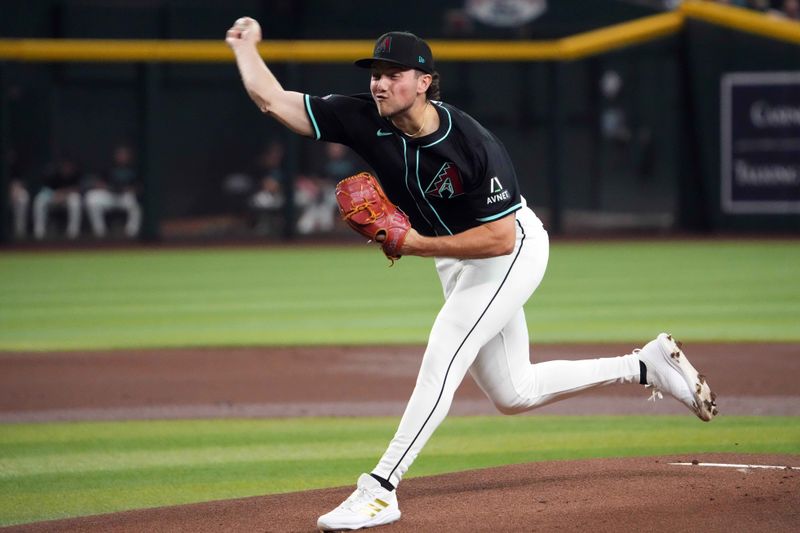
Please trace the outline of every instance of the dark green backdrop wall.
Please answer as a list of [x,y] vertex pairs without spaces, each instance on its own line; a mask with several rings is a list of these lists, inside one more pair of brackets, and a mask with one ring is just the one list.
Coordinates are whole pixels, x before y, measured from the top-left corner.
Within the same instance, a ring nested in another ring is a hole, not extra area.
[[[719,78],[730,70],[798,69],[798,46],[786,45],[691,21],[683,34],[597,57],[563,64],[559,100],[565,112],[560,185],[566,232],[601,228],[696,229],[797,229],[797,217],[726,217],[719,211]],[[325,38],[372,38],[388,28],[408,29],[429,38],[547,39],[564,36],[652,14],[652,10],[630,2],[568,0],[550,1],[546,15],[518,29],[499,29],[475,23],[468,32],[455,33],[447,18],[463,1],[384,3],[311,0],[303,1],[73,0],[3,0],[0,18],[0,37],[222,39],[229,24],[244,13],[260,19],[267,37],[282,39]],[[158,219],[169,220],[224,214],[238,207],[221,199],[224,176],[250,168],[257,153],[270,140],[279,139],[291,145],[291,169],[300,172],[314,171],[321,158],[321,147],[309,140],[290,138],[281,128],[260,114],[242,91],[235,65],[156,64],[157,113],[154,118],[152,168],[159,198]],[[5,79],[7,139],[20,156],[22,170],[34,189],[45,165],[59,155],[77,158],[88,172],[100,172],[107,165],[112,147],[120,141],[138,142],[142,135],[141,67],[121,64],[6,64],[1,65]],[[544,62],[518,63],[443,62],[438,66],[442,76],[443,99],[468,111],[503,139],[515,161],[525,197],[546,219],[551,211],[550,146],[553,95],[550,66]],[[369,81],[362,71],[340,64],[271,65],[287,88],[315,94],[365,92]],[[623,117],[628,139],[604,135],[603,123],[614,117]],[[600,81],[612,72],[623,82],[619,93],[612,97],[602,91]]]

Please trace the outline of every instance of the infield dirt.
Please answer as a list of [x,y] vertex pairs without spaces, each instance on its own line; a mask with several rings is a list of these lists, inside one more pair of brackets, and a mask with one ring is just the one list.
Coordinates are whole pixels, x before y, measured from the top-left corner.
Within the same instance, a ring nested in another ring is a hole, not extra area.
[[[263,417],[318,415],[400,415],[414,383],[422,347],[275,348],[0,354],[0,422],[150,418]],[[704,531],[800,531],[800,471],[673,466],[668,462],[712,462],[800,466],[800,456],[764,456],[720,454],[535,463],[406,480],[399,491],[402,521],[377,531]],[[79,531],[94,532],[187,531],[197,532],[314,531],[317,517],[342,501],[353,487],[321,490],[126,512],[12,527],[8,531]],[[722,414],[800,416],[800,346],[793,344],[697,344],[688,347],[689,358],[707,375],[717,395]],[[649,404],[641,386],[608,387],[540,409],[534,413],[583,414],[690,413],[671,399]],[[534,348],[533,360],[570,359],[625,354],[632,346],[547,345]],[[469,377],[458,391],[451,414],[487,414],[495,411]]]

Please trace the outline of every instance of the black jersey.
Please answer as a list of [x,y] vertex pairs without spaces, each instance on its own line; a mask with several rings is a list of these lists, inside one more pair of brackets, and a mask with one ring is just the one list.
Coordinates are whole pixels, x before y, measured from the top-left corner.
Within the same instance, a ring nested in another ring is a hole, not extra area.
[[380,117],[371,96],[367,93],[349,96],[335,95],[320,97],[305,95],[306,110],[313,127],[315,139],[345,144],[359,154],[375,171],[388,197],[408,215],[414,228],[423,235],[432,236],[452,235],[505,216],[519,209],[522,205],[516,174],[506,149],[496,137],[463,111],[442,102],[432,102],[441,120],[437,131],[420,138],[410,138],[394,126],[390,120]]

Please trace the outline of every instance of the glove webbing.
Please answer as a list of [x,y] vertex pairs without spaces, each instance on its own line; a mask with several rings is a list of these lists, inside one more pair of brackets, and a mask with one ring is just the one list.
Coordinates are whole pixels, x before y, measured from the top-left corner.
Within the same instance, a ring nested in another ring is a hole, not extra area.
[[[380,213],[377,213],[371,206],[371,202],[366,199],[363,203],[352,206],[348,212],[343,214],[343,216],[347,221],[351,218],[361,210],[366,209],[369,213],[369,217],[364,224],[370,224],[376,221],[379,217]],[[352,198],[352,195],[347,195]]]

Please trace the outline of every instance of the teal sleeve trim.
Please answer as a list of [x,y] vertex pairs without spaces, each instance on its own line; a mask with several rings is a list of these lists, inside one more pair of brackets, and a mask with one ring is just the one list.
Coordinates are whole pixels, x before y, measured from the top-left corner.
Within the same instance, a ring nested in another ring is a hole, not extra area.
[[498,214],[489,216],[488,217],[478,218],[475,220],[482,222],[489,222],[503,217],[519,209],[523,206],[521,202],[513,206]]
[[311,122],[314,129],[315,135],[315,140],[321,140],[321,135],[318,126],[310,105],[310,97],[307,93],[304,96],[306,110]]

